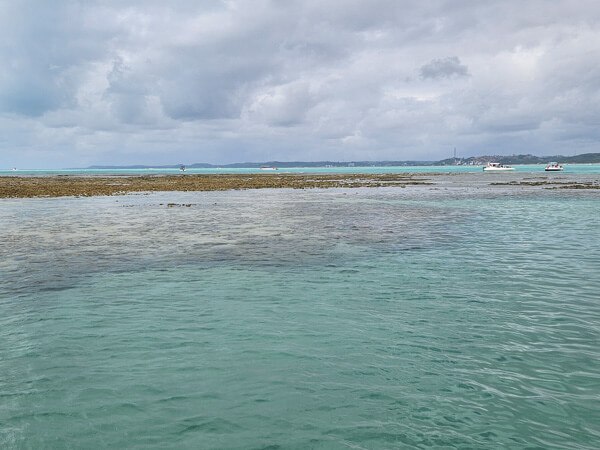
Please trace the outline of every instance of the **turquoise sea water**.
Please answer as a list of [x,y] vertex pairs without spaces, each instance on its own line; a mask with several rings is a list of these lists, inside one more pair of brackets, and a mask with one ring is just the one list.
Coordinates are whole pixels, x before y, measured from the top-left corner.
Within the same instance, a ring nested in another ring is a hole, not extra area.
[[[600,190],[552,190],[534,187],[492,185],[488,173],[442,176],[431,185],[394,188],[167,193],[113,197],[1,200],[0,208],[0,448],[599,448],[600,432]],[[495,181],[519,178],[519,174],[497,174]]]
[[[308,167],[280,168],[275,172],[266,172],[256,168],[211,168],[207,169],[199,168],[187,168],[185,174],[251,173],[374,173],[476,173],[482,172],[482,166],[413,166],[379,167]],[[181,174],[178,168],[168,169],[144,168],[146,169],[36,169],[0,170],[0,176],[83,175],[128,175]],[[581,174],[600,174],[600,164],[576,164],[572,165],[564,165],[564,173]],[[540,165],[514,165],[515,172],[544,172],[545,164]]]

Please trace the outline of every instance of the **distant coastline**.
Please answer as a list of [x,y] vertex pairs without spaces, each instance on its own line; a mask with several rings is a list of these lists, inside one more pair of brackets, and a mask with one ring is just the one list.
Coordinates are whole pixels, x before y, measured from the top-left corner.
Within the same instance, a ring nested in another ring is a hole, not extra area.
[[[257,168],[264,166],[283,168],[314,167],[387,167],[422,166],[483,165],[490,161],[513,165],[546,164],[550,161],[557,161],[563,164],[595,164],[600,163],[600,153],[587,153],[573,156],[555,155],[551,156],[517,155],[504,156],[500,155],[487,155],[464,158],[456,157],[433,161],[417,160],[409,160],[359,161],[274,161],[248,162],[224,164],[195,163],[184,166],[192,169],[204,168],[208,169],[227,168]],[[142,164],[135,165],[93,165],[84,169],[170,169],[180,168],[181,164],[160,165]]]

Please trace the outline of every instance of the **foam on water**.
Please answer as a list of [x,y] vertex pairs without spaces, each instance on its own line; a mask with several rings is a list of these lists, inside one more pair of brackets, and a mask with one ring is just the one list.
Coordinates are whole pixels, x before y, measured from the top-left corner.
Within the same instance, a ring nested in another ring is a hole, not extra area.
[[[0,441],[2,448],[127,447],[160,448],[304,448],[491,447],[596,448],[600,435],[600,306],[598,302],[600,262],[600,195],[595,191],[526,190],[512,186],[474,189],[470,180],[459,177],[428,187],[295,191],[291,190],[194,193],[162,193],[116,197],[10,200],[1,202],[0,233]],[[192,206],[167,207],[170,202]]]

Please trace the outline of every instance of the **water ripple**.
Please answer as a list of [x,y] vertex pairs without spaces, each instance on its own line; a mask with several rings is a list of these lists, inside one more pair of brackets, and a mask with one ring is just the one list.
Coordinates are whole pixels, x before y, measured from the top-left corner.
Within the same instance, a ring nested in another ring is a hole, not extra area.
[[[0,444],[3,448],[94,447],[193,448],[431,448],[596,448],[600,435],[600,306],[597,293],[600,289],[600,198],[593,193],[553,192],[533,195],[509,186],[505,190],[469,189],[460,180],[443,188],[207,193],[175,193],[113,198],[30,200],[1,204],[0,271]],[[174,201],[193,205],[188,208],[167,208],[164,204]]]

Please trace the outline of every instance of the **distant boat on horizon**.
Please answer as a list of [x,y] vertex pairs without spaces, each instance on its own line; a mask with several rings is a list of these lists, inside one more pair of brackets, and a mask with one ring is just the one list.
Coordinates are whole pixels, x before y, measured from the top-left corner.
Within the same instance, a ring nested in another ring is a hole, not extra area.
[[179,169],[181,172],[185,172],[186,170],[185,166],[183,165],[181,165]]
[[545,167],[545,171],[562,171],[563,169],[563,167],[556,162],[549,162],[547,166]]
[[278,170],[278,168],[276,167],[260,166],[260,170]]
[[495,171],[500,172],[507,171],[511,171],[515,170],[513,167],[509,166],[505,166],[500,163],[498,163],[488,162],[488,165],[483,168],[483,171],[488,171],[490,172]]

